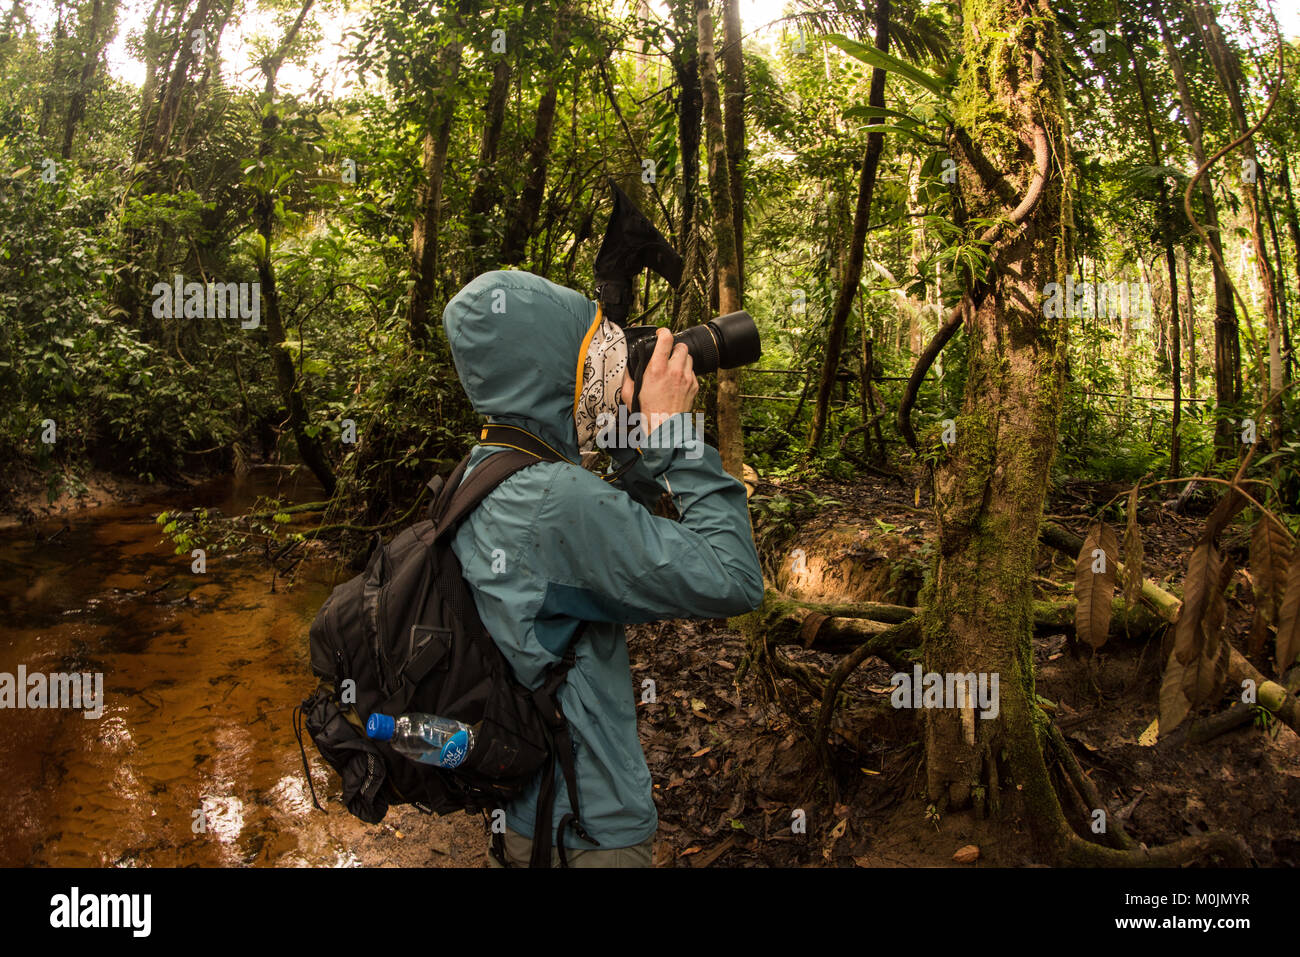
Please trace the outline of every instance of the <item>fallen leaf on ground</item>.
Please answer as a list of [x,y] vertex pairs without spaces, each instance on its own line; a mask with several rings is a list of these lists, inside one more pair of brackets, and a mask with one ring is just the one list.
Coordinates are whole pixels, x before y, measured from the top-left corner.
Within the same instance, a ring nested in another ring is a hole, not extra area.
[[1151,723],[1140,735],[1138,741],[1139,745],[1145,747],[1151,747],[1155,745],[1158,739],[1159,727],[1159,720],[1157,716]]
[[953,855],[953,859],[956,863],[965,864],[974,863],[980,856],[980,850],[978,846],[974,845],[967,845],[958,849]]

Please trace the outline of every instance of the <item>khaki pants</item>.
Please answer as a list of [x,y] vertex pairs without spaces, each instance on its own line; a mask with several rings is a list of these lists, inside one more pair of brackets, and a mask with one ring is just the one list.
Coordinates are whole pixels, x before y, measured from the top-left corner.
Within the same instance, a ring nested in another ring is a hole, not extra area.
[[[640,844],[622,848],[612,848],[566,849],[566,855],[570,868],[619,868],[652,867],[653,835]],[[505,855],[512,866],[527,867],[532,854],[532,840],[507,828],[504,835]],[[552,867],[560,867],[558,851],[552,848]],[[502,867],[489,852],[490,866],[497,868]]]

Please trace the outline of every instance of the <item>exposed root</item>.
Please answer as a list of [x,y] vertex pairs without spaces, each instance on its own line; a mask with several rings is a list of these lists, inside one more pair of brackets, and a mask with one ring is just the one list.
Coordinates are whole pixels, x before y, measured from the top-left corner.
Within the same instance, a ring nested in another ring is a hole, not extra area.
[[1048,724],[1048,740],[1066,778],[1081,799],[1084,820],[1091,823],[1093,811],[1100,809],[1105,812],[1105,837],[1115,849],[1127,850],[1137,849],[1138,845],[1126,832],[1122,824],[1111,812],[1095,785],[1086,775],[1060,729],[1054,724]]
[[882,649],[892,649],[900,645],[914,643],[920,636],[920,625],[918,617],[893,626],[886,631],[869,639],[841,660],[829,677],[822,697],[813,737],[822,770],[833,798],[837,796],[837,790],[828,740],[829,727],[840,689],[851,674],[870,657],[879,656]]

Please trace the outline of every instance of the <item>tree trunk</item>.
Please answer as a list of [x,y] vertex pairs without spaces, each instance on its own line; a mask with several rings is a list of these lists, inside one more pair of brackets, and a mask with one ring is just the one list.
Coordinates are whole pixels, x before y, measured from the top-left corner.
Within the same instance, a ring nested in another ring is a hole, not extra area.
[[674,47],[671,56],[680,91],[677,101],[678,136],[681,161],[682,253],[684,260],[683,281],[674,294],[672,327],[674,331],[706,321],[707,305],[705,301],[699,222],[697,214],[699,189],[699,170],[703,108],[699,74],[698,35],[692,0],[679,0],[673,5]]
[[723,85],[725,97],[724,124],[737,263],[738,284],[743,298],[745,285],[744,246],[744,183],[746,146],[744,109],[745,91],[742,37],[742,29],[738,0],[723,0]]
[[180,104],[185,91],[188,72],[198,54],[195,48],[196,40],[193,36],[193,31],[205,29],[211,0],[200,0],[181,32],[180,47],[168,78],[162,92],[158,116],[150,135],[147,155],[156,158],[167,155],[167,151],[180,108]]
[[[1250,136],[1242,146],[1245,163],[1250,165],[1252,172],[1247,176],[1244,171],[1239,178],[1249,223],[1263,299],[1267,339],[1267,367],[1261,370],[1263,375],[1261,403],[1265,403],[1283,387],[1281,340],[1275,276],[1264,237],[1257,181],[1264,173],[1258,162],[1254,137]],[[1221,86],[1226,93],[1235,130],[1239,136],[1246,134],[1250,127],[1242,101],[1240,67],[1234,51],[1225,43],[1213,9],[1203,0],[1193,0],[1191,6],[1201,32],[1201,37]],[[1270,409],[1272,447],[1280,448],[1284,427],[1282,404],[1274,403]]]
[[545,192],[559,81],[563,67],[562,58],[568,35],[570,10],[567,3],[561,5],[557,11],[551,38],[552,63],[551,71],[537,108],[537,119],[526,165],[528,171],[526,181],[513,215],[508,220],[502,246],[501,262],[517,266],[525,257],[527,241],[535,226]]
[[[1181,333],[1179,308],[1177,270],[1171,226],[1171,213],[1168,188],[1165,178],[1162,174],[1158,179],[1158,209],[1159,229],[1164,247],[1169,288],[1171,378],[1173,390],[1173,401],[1169,477],[1178,477],[1181,471],[1180,455],[1181,449],[1180,423],[1182,410]],[[1124,27],[1130,59],[1143,110],[1143,114],[1153,166],[1158,168],[1164,165],[1163,153],[1152,119],[1151,103],[1136,45],[1136,37],[1131,25],[1126,23]]]
[[[1218,216],[1211,182],[1207,173],[1199,182],[1204,208],[1204,226],[1210,245],[1219,255],[1211,257],[1215,302],[1214,318],[1215,338],[1214,363],[1216,394],[1216,459],[1234,457],[1237,448],[1233,420],[1234,411],[1242,396],[1240,352],[1237,318],[1229,278],[1218,263],[1223,258]],[[1186,77],[1182,60],[1158,5],[1155,10],[1163,41],[1178,91],[1189,146],[1198,168],[1208,158],[1204,148],[1201,120]]]
[[1278,324],[1280,329],[1282,366],[1281,374],[1283,386],[1289,385],[1291,380],[1292,348],[1289,326],[1290,306],[1287,296],[1287,287],[1282,275],[1285,271],[1285,256],[1279,237],[1268,178],[1264,176],[1261,194],[1263,207],[1275,257],[1275,261],[1271,267],[1276,284],[1278,315]]
[[[443,47],[440,55],[439,88],[434,94],[427,119],[422,148],[423,173],[417,213],[413,226],[410,260],[413,282],[407,313],[408,338],[415,350],[427,350],[432,340],[429,304],[434,297],[438,271],[439,229],[443,183],[457,98],[456,87],[462,63],[462,48],[459,41],[450,41]],[[458,29],[462,19],[458,11],[454,16]]]
[[1182,249],[1183,253],[1184,273],[1184,284],[1186,291],[1186,322],[1188,349],[1190,397],[1193,401],[1197,399],[1197,366],[1196,333],[1193,290],[1191,274],[1191,256],[1189,250],[1185,244]]
[[[1283,151],[1281,177],[1287,204],[1287,221],[1288,231],[1292,242],[1297,283],[1297,289],[1300,293],[1300,218],[1297,214],[1297,208],[1295,203],[1289,171],[1289,160]],[[1288,376],[1294,359],[1293,353],[1288,349]],[[1300,307],[1294,311],[1300,314]]]
[[43,99],[42,112],[37,131],[38,138],[44,141],[54,110],[55,101],[63,84],[64,78],[63,58],[65,53],[66,23],[63,0],[55,0],[55,30],[52,43],[53,56],[50,79]]
[[[1268,341],[1267,370],[1264,374],[1262,402],[1283,388],[1280,329],[1275,277],[1263,230],[1257,180],[1265,174],[1258,161],[1254,136],[1250,136],[1242,146],[1244,159],[1253,167],[1252,174],[1239,177],[1249,223],[1263,299]],[[1238,136],[1246,134],[1250,128],[1242,99],[1240,67],[1235,53],[1225,42],[1214,11],[1205,0],[1193,0],[1191,6],[1201,31],[1201,36],[1221,86],[1226,93],[1235,130]],[[1271,408],[1273,448],[1279,447],[1284,427],[1281,403],[1275,403]]]
[[[76,127],[83,117],[87,100],[102,58],[104,49],[114,33],[116,6],[113,0],[109,0],[109,9],[105,12],[103,0],[94,0],[83,44],[83,59],[77,86],[71,95],[65,119],[61,156],[64,160],[70,159]],[[103,26],[103,21],[107,21],[107,27]]]
[[[719,289],[719,312],[726,314],[743,308],[731,191],[727,147],[714,54],[714,24],[708,0],[696,0],[696,9],[702,97],[709,163],[709,185],[713,208],[713,227],[716,245],[715,258]],[[720,370],[718,376],[718,443],[723,466],[733,477],[741,478],[743,470],[743,443],[740,426],[739,392],[737,380]]]
[[[299,382],[289,351],[284,347],[285,337],[278,295],[277,279],[272,255],[275,197],[271,188],[258,193],[254,210],[256,225],[262,240],[258,266],[259,281],[264,302],[268,344],[280,394],[287,407],[289,423],[304,462],[321,483],[327,495],[332,498],[336,487],[336,480],[327,456],[317,440],[306,432],[308,417]],[[266,113],[263,119],[259,158],[267,162],[273,151],[273,142],[279,123],[274,101],[278,70],[315,0],[304,0],[296,19],[287,32],[278,50],[264,62]]]
[[[1000,675],[1000,710],[995,718],[979,719],[973,708],[926,709],[925,736],[928,798],[939,807],[1000,807],[999,784],[1010,776],[1026,803],[1025,816],[1040,847],[1058,850],[1067,828],[1044,761],[1045,718],[1035,704],[1032,635],[1034,621],[1032,591],[1039,528],[1059,425],[1069,320],[1043,317],[1044,286],[1064,281],[1071,259],[1069,228],[1069,139],[1064,125],[1058,26],[1048,0],[963,0],[963,50],[954,115],[984,168],[1004,171],[1008,186],[1029,197],[1040,155],[1048,172],[1038,202],[997,252],[985,295],[967,311],[968,368],[963,408],[956,422],[956,445],[934,480],[939,535],[932,579],[923,598],[923,661],[927,673]],[[959,164],[959,185],[972,217],[1004,217],[1010,212],[964,151]]]
[[495,63],[485,111],[486,115],[480,146],[477,169],[467,215],[472,274],[467,280],[492,266],[488,260],[487,217],[497,202],[497,157],[512,73],[509,55],[502,53]]
[[[819,378],[808,447],[816,449],[823,440],[828,420],[830,395],[839,365],[844,339],[844,333],[861,277],[866,232],[868,228],[880,157],[883,151],[884,133],[874,132],[869,134],[860,172],[852,235],[848,251],[848,261],[841,280],[829,326],[827,347]],[[875,19],[875,46],[887,54],[890,42],[889,21],[891,14],[891,0],[877,0]],[[869,99],[870,106],[884,107],[886,71],[873,67]]]

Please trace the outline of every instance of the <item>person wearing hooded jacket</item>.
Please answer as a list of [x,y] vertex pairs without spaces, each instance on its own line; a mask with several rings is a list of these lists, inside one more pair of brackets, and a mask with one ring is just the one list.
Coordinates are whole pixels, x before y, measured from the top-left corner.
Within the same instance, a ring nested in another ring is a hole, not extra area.
[[[472,280],[447,304],[442,319],[458,375],[473,408],[491,422],[526,430],[550,446],[564,461],[532,464],[507,478],[466,518],[452,542],[481,619],[522,685],[535,689],[573,641],[575,660],[558,694],[573,742],[580,821],[594,845],[566,827],[562,837],[569,866],[649,866],[658,822],[650,776],[637,733],[636,700],[623,625],[675,618],[721,618],[752,611],[763,601],[763,578],[749,523],[744,485],[723,470],[719,454],[695,434],[689,412],[698,387],[687,350],[662,328],[638,395],[646,439],[638,448],[608,449],[617,462],[635,459],[618,488],[578,464],[617,407],[633,398],[623,331],[584,295],[523,271],[491,271]],[[522,796],[505,807],[504,855],[511,866],[528,865],[541,775]],[[654,516],[648,506],[664,492],[672,496],[680,521]],[[556,788],[552,834],[571,809],[566,786]],[[472,451],[466,475],[502,446],[478,445]]]

